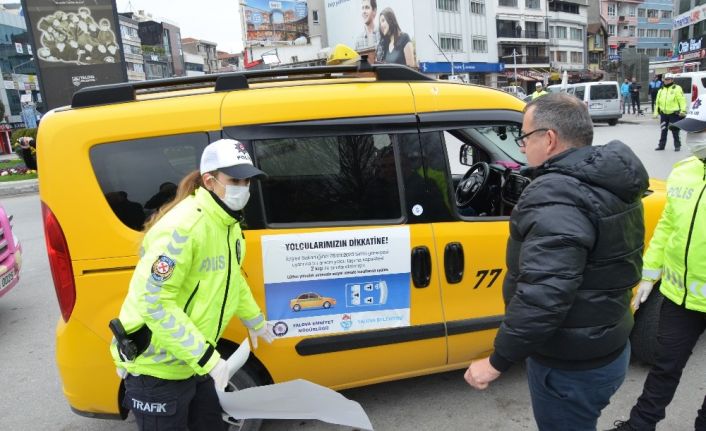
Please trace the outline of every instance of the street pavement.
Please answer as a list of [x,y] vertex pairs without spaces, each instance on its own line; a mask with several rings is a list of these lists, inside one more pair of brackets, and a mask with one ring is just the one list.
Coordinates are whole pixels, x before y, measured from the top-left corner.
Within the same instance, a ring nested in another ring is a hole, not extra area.
[[[24,244],[24,260],[20,284],[0,299],[0,378],[3,387],[0,402],[0,430],[67,430],[125,431],[137,429],[134,421],[119,422],[85,418],[72,413],[61,390],[61,380],[56,369],[54,330],[59,313],[45,251],[39,200],[35,193],[1,198],[2,205],[14,216],[15,232]],[[435,431],[486,430],[518,431],[537,429],[533,421],[524,367],[516,366],[491,385],[487,391],[474,391],[464,382],[462,370],[391,382],[343,391],[343,395],[360,403],[369,415],[377,431],[389,431],[431,428]],[[674,153],[670,135],[666,151],[654,152],[659,134],[658,122],[652,118],[627,115],[618,126],[596,124],[594,144],[603,144],[612,139],[619,139],[631,146],[645,164],[651,176],[665,179],[675,162],[688,156],[684,148],[680,153]],[[701,366],[706,362],[706,343],[700,342],[686,368],[674,400],[667,410],[667,418],[657,427],[657,431],[693,429],[693,420],[706,392],[706,374]],[[616,419],[625,419],[641,390],[648,368],[640,363],[632,363],[625,382],[599,420],[598,429],[608,429]],[[316,431],[349,429],[314,421],[266,421],[261,431]]]

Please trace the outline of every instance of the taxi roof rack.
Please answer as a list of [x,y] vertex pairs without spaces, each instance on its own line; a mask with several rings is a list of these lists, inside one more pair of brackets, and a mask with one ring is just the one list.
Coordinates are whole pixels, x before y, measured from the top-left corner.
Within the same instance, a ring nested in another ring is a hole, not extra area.
[[392,64],[369,64],[366,57],[356,64],[331,66],[321,66],[298,68],[284,68],[215,74],[133,82],[85,87],[73,94],[71,108],[77,108],[135,101],[138,91],[142,94],[155,92],[174,91],[196,88],[214,87],[215,92],[249,89],[249,82],[288,81],[307,79],[327,79],[351,76],[339,74],[356,73],[374,73],[378,81],[433,81],[434,79],[404,65]]

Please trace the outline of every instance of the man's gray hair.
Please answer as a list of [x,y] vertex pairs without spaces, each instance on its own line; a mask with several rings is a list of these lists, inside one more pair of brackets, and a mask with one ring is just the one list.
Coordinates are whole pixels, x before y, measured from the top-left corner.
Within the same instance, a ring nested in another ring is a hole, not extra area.
[[575,96],[564,93],[554,93],[538,98],[529,103],[524,110],[525,114],[532,108],[535,129],[543,128],[552,129],[557,133],[560,143],[566,146],[575,148],[592,145],[593,137],[593,124],[587,106]]

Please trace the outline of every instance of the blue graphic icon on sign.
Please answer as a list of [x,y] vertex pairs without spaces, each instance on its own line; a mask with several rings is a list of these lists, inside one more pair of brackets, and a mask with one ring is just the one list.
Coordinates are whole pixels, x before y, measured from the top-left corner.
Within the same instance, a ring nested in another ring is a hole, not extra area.
[[253,13],[251,17],[251,20],[253,24],[258,25],[262,23],[262,17],[260,13]]

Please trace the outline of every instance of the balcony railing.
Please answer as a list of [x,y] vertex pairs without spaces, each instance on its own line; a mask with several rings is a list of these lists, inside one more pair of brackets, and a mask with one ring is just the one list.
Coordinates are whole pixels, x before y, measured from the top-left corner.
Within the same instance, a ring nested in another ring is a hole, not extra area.
[[[550,64],[549,56],[519,56],[519,54],[516,58],[516,64],[520,65],[525,64]],[[499,62],[504,64],[507,66],[512,66],[514,62],[512,56],[506,57],[500,57]]]
[[497,37],[502,38],[528,39],[548,39],[548,35],[547,32],[540,31],[536,31],[528,30],[524,31],[502,30],[498,30]]

